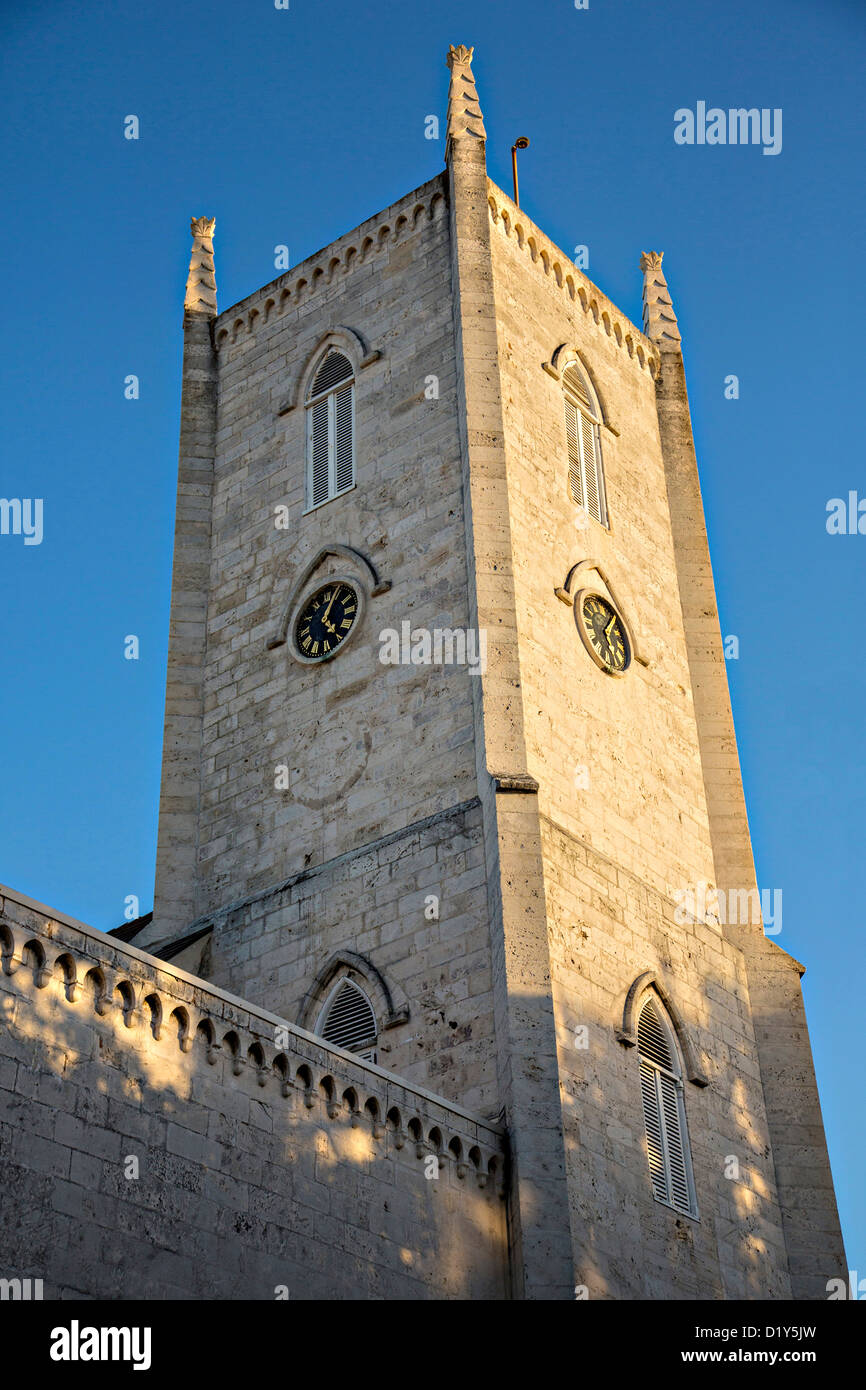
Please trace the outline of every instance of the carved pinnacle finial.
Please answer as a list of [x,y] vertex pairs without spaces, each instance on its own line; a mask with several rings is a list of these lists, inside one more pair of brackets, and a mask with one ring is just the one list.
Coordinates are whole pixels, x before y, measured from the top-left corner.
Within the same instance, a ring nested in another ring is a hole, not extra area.
[[217,316],[217,305],[213,242],[215,219],[204,217],[191,219],[191,230],[193,241],[184,305],[185,312],[202,314],[212,318]]
[[463,45],[452,46],[449,50],[447,61],[451,74],[448,103],[446,149],[446,160],[448,159],[452,140],[459,140],[468,137],[483,142],[487,138],[471,65],[474,49]]
[[652,251],[641,254],[640,267],[644,275],[643,300],[643,325],[645,334],[660,346],[662,350],[681,351],[681,337],[662,266],[663,252]]

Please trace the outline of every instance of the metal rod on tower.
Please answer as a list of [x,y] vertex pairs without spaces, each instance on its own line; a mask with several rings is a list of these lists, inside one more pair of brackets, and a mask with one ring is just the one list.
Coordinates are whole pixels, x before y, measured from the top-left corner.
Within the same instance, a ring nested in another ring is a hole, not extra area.
[[530,142],[527,137],[519,137],[511,148],[514,194],[514,203],[519,209],[519,194],[517,164],[517,149],[528,149]]

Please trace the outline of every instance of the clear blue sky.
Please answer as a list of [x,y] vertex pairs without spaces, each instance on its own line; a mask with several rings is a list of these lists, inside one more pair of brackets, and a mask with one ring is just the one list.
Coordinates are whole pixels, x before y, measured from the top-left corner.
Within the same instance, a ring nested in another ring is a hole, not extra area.
[[[804,989],[851,1266],[866,1274],[866,1203],[863,1196],[864,768],[866,536],[828,536],[826,501],[866,487],[862,422],[866,6],[859,0],[591,0],[588,12],[565,0],[328,5],[294,0],[286,13],[267,0],[53,5],[21,0],[0,15],[2,46],[4,340],[2,496],[44,498],[44,542],[36,547],[2,535],[2,880],[103,929],[121,922],[127,893],[152,905],[177,446],[182,303],[193,215],[215,215],[219,302],[224,308],[273,278],[275,244],[298,261],[440,170],[444,143],[424,139],[424,116],[446,113],[448,43],[473,44],[492,176],[508,189],[512,139],[528,134],[520,187],[525,208],[564,250],[589,245],[589,275],[639,323],[641,250],[661,248],[681,326],[723,629],[740,637],[740,658],[728,664],[760,885],[784,890],[782,946],[808,965]],[[783,109],[783,152],[773,158],[756,147],[675,146],[673,112],[697,104]],[[141,660],[123,660],[125,634],[140,636]],[[139,116],[141,139],[123,140],[123,117]],[[140,400],[123,399],[127,373],[141,378]],[[740,400],[724,400],[727,374],[740,377]]]

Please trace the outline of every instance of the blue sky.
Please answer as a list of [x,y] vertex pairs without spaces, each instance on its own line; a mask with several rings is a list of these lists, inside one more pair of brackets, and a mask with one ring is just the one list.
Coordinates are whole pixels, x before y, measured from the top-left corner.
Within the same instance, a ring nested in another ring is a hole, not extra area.
[[[215,215],[219,304],[225,308],[274,277],[274,246],[287,244],[294,264],[441,169],[444,143],[423,138],[427,114],[446,115],[448,43],[473,44],[492,178],[510,188],[510,143],[521,134],[533,142],[521,159],[522,204],[563,249],[589,246],[589,275],[640,323],[640,251],[661,248],[681,327],[723,630],[740,638],[729,672],[760,885],[784,890],[782,946],[809,966],[803,983],[850,1264],[866,1273],[862,1076],[865,674],[862,644],[866,535],[827,535],[827,500],[866,490],[862,428],[862,367],[866,8],[859,0],[593,1],[585,12],[565,0],[328,6],[303,0],[280,12],[267,0],[51,6],[21,1],[1,14],[4,218],[0,224],[6,322],[2,496],[44,498],[43,544],[2,535],[2,880],[102,929],[121,922],[128,893],[152,905],[178,426],[182,303],[192,215]],[[697,105],[783,109],[783,147],[775,158],[758,147],[675,145],[674,110]],[[140,636],[141,660],[123,660],[125,634]],[[139,116],[140,140],[123,139],[123,118]],[[140,377],[140,400],[123,399],[128,373]],[[726,375],[739,376],[740,399],[724,399]]]

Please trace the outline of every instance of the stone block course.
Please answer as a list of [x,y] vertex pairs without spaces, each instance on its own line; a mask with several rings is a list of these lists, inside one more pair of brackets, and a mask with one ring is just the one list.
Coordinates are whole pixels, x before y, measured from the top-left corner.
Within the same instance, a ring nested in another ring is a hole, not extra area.
[[[221,1048],[213,1066],[199,1041],[185,1052],[167,1025],[157,1040],[143,1017],[128,1028],[116,1007],[100,1017],[86,991],[70,1004],[55,974],[40,988],[28,965],[0,977],[0,1095],[3,1144],[3,1273],[45,1279],[45,1297],[160,1298],[273,1298],[276,1284],[289,1284],[292,1298],[404,1297],[504,1297],[507,1289],[507,1257],[500,1183],[504,1160],[501,1131],[377,1068],[370,1068],[283,1022],[291,1037],[287,1095],[279,1071],[271,1069],[263,1088],[247,1066],[237,1076]],[[217,1038],[232,1025],[245,1038],[270,1040],[279,1021],[117,940],[17,900],[4,889],[2,921],[18,949],[32,936],[44,943],[49,967],[63,952],[75,959],[78,980],[97,965],[111,985],[134,979],[137,999],[159,994],[165,1022],[178,1004],[218,1023]],[[451,1156],[435,1182],[427,1182],[409,1122],[418,1123],[426,1155],[431,1130],[460,1135],[465,1151],[480,1145],[483,1166],[458,1179]],[[338,1098],[350,1084],[361,1098],[375,1094],[382,1119],[396,1104],[399,1119],[376,1139],[362,1105],[357,1128],[344,1100],[328,1115],[318,1078],[335,1078]],[[60,1090],[66,1095],[93,1090],[105,1101],[99,1123],[34,1099]],[[78,1043],[90,1031],[96,1059],[84,1068],[62,1069],[67,1025]],[[30,1075],[21,1092],[7,1089],[20,1074],[14,1054],[27,1039]],[[20,1105],[38,1126],[42,1112],[53,1119],[53,1139],[40,1136],[20,1124]],[[130,1154],[139,1160],[139,1177],[127,1178],[123,1165]],[[443,1269],[440,1255],[447,1248],[460,1254]],[[309,1066],[313,1087],[305,1089],[303,1066]],[[140,1103],[128,1100],[131,1083]]]

